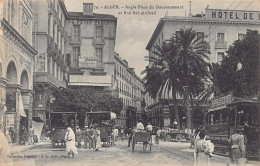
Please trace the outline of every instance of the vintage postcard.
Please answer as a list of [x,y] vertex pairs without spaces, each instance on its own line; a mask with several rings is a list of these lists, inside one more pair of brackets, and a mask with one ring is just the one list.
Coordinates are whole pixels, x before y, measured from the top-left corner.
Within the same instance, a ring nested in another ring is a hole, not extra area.
[[259,51],[260,41],[260,0],[254,0],[50,0],[0,0],[0,165],[7,166],[29,165],[36,166],[130,165],[164,165],[259,165],[260,145],[259,127],[260,123],[259,101],[260,59]]

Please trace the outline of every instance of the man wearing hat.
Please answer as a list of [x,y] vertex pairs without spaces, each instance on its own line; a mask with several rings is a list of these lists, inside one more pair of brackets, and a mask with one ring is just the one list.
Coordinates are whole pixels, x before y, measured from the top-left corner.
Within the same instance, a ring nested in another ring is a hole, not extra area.
[[235,164],[239,164],[239,160],[243,158],[245,158],[245,142],[243,134],[243,127],[241,126],[237,126],[235,130],[235,133],[232,135],[231,136],[228,141],[230,143],[231,147],[231,162],[234,162]]
[[89,139],[88,130],[89,130],[87,125],[86,127],[85,125],[83,133],[84,143],[84,148],[87,149],[87,144],[89,143]]
[[82,131],[79,127],[78,125],[76,128],[76,141],[79,148],[81,145],[82,135]]

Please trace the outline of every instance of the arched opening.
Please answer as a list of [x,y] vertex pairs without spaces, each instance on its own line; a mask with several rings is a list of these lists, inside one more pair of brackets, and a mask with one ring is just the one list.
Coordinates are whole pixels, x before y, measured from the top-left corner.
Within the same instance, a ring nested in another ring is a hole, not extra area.
[[24,70],[21,75],[21,83],[22,89],[29,89],[29,82],[28,75],[26,70]]
[[14,62],[12,61],[8,64],[7,71],[7,77],[8,81],[7,84],[17,84],[17,70]]

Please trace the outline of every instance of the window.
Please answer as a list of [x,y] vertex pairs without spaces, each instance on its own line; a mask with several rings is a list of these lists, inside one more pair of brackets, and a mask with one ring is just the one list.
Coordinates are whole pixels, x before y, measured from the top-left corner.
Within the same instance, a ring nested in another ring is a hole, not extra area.
[[224,52],[218,52],[217,55],[217,62],[220,63],[222,62],[224,56]]
[[222,44],[224,44],[225,39],[224,38],[224,33],[217,33],[217,43]]
[[78,25],[74,25],[74,33],[73,31],[74,35],[74,39],[79,39],[80,37],[80,26]]
[[97,48],[96,51],[97,63],[97,67],[102,67],[102,61],[103,63],[102,59],[102,55],[103,57],[102,53],[102,49],[101,48]]
[[96,26],[96,38],[102,38],[102,27],[100,26]]
[[80,49],[79,47],[74,47],[73,50],[73,62],[75,67],[78,67],[79,63]]
[[238,36],[238,40],[243,40],[245,36],[245,34],[243,34],[239,33]]

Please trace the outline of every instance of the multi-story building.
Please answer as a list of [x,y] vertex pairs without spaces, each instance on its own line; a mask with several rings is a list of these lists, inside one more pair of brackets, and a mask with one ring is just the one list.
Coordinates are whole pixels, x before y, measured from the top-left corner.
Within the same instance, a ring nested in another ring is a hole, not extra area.
[[114,81],[114,68],[115,64],[114,59],[114,51],[116,35],[117,18],[112,15],[105,14],[101,14],[93,13],[93,3],[83,3],[83,12],[67,12],[65,31],[67,32],[67,39],[65,43],[65,47],[66,57],[68,62],[70,66],[69,86],[74,88],[77,87],[83,87],[91,89],[106,90],[112,90]]
[[33,22],[33,14],[31,6],[31,1],[27,0],[5,0],[0,2],[0,108],[1,116],[0,124],[6,126],[14,126],[15,137],[13,142],[19,143],[19,135],[22,126],[28,127],[32,125],[33,89],[34,56],[38,53],[32,46],[33,40],[32,36]]
[[55,89],[61,87],[66,87],[68,79],[67,80],[68,74],[67,61],[64,53],[65,47],[65,39],[66,35],[65,28],[65,21],[67,16],[67,12],[63,1],[59,0],[43,0],[39,1],[37,0],[33,2],[33,10],[35,14],[35,23],[33,29],[33,33],[34,47],[38,52],[37,56],[35,56],[35,66],[34,81],[35,95],[34,116],[39,117],[46,123],[46,127],[48,128],[49,121],[50,115],[50,104],[52,100],[52,94]]
[[[146,48],[149,52],[149,56],[153,56],[152,55],[155,49],[155,45],[162,44],[162,42],[172,37],[173,33],[177,34],[181,28],[192,28],[196,31],[198,35],[203,35],[207,36],[205,41],[209,42],[211,54],[209,56],[210,60],[208,61],[211,63],[220,63],[225,55],[230,45],[232,45],[235,40],[242,39],[246,33],[246,29],[260,30],[260,12],[258,11],[233,10],[211,9],[207,7],[205,10],[205,14],[200,14],[193,16],[189,13],[189,17],[171,16],[166,16],[163,18],[161,18],[157,26],[148,43]],[[157,125],[166,126],[169,124],[169,119],[164,116],[168,117],[169,112],[169,108],[170,102],[166,100],[163,102],[156,99],[149,99],[148,111],[148,115],[153,119],[158,116],[157,120]],[[180,96],[180,103],[183,102]]]
[[142,80],[135,74],[134,68],[130,68],[127,61],[125,59],[121,59],[121,57],[119,57],[119,54],[115,53],[115,75],[114,73],[115,79],[115,88],[118,90],[119,94],[119,98],[121,98],[123,102],[124,106],[120,116],[118,116],[117,121],[118,125],[122,126],[133,127],[133,125],[136,125],[137,120],[142,118],[141,117],[142,109],[141,103],[143,98],[142,93],[143,95],[144,88]]

